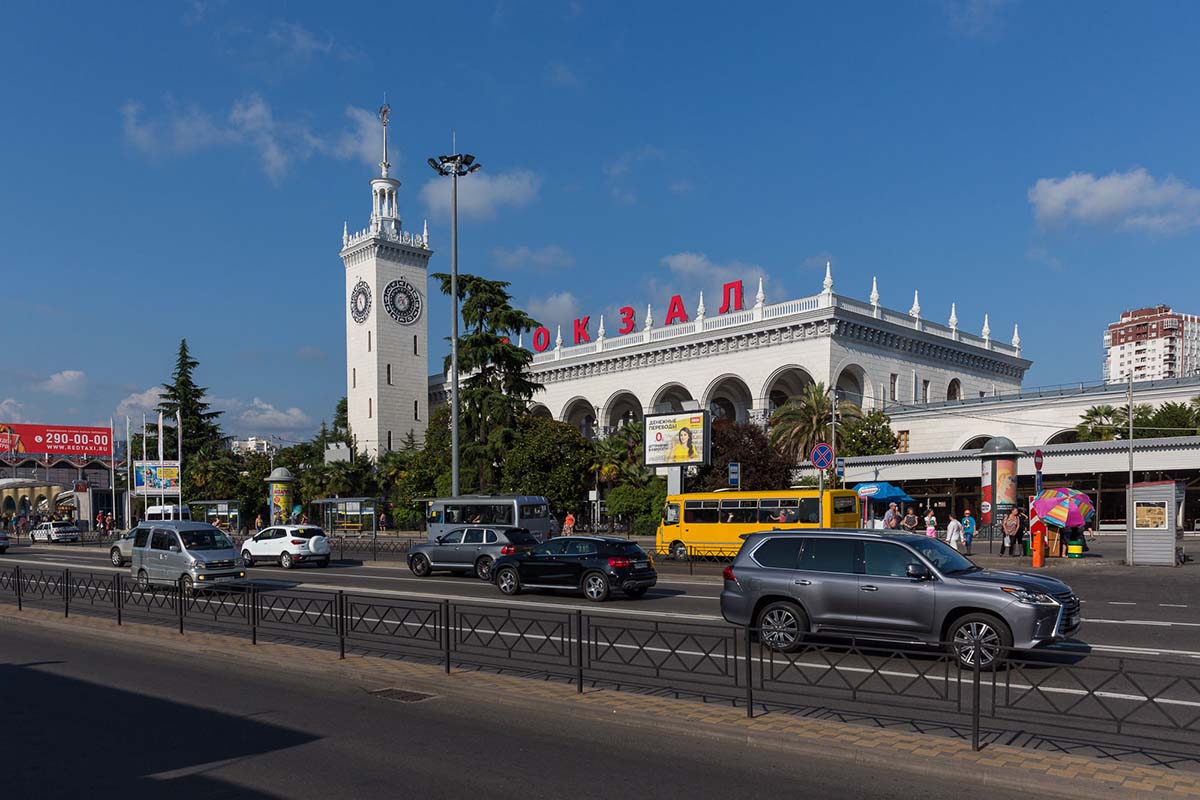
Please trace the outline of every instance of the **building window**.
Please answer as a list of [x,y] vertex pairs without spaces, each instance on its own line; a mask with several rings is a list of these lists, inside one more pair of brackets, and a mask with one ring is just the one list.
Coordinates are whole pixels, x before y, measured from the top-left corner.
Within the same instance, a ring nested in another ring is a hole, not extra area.
[[898,400],[898,374],[890,374],[889,391],[889,399],[894,402]]
[[368,348],[368,352],[372,351],[372,331],[367,331]]
[[391,365],[387,363],[386,370],[386,381],[387,385],[392,385],[391,369]]
[[909,452],[909,440],[910,432],[907,430],[897,431],[897,453],[905,453]]
[[414,420],[419,420],[419,400],[414,400]]
[[392,450],[392,432],[389,430],[387,433],[387,450],[390,451]]
[[419,355],[418,350],[417,336],[415,334],[413,337],[413,355]]
[[922,380],[922,403],[929,403],[930,387],[930,380]]
[[368,417],[373,419],[373,399],[368,397]]
[[356,388],[356,368],[352,368],[352,388]]

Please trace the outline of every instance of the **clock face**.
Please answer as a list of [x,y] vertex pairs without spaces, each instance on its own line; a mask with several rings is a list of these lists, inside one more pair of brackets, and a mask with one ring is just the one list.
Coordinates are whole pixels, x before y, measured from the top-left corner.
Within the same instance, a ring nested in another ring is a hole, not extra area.
[[372,295],[370,287],[365,281],[360,280],[353,288],[350,298],[350,311],[353,319],[360,324],[364,323],[369,316],[372,303]]
[[384,289],[383,300],[386,311],[397,322],[404,325],[410,325],[419,320],[422,312],[422,297],[417,289],[404,280],[397,280],[389,283]]

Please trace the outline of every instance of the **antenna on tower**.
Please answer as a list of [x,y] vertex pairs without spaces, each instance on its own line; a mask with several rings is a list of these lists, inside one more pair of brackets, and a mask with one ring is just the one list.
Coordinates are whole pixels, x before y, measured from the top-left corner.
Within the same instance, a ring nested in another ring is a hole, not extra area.
[[387,103],[385,91],[383,105],[379,108],[378,116],[383,127],[383,160],[380,165],[382,177],[388,177],[390,165],[388,158],[387,131],[390,115],[390,105]]

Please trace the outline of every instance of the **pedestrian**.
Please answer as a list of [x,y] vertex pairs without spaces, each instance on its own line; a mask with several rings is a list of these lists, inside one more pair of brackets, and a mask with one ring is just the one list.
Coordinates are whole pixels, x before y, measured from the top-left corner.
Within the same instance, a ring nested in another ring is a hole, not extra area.
[[1090,524],[1086,527],[1085,536],[1086,540],[1096,544],[1097,539],[1097,535],[1092,525]]
[[1002,557],[1007,549],[1009,556],[1016,555],[1014,544],[1018,534],[1020,523],[1017,509],[1014,506],[1005,517],[1001,524],[1003,537],[1000,552]]
[[963,543],[963,525],[956,517],[953,511],[948,511],[947,536],[947,543],[957,551]]
[[99,511],[96,516],[95,528],[103,537],[105,524],[105,516],[103,511]]
[[106,529],[107,533],[111,536],[114,530],[114,519],[113,515],[110,511],[106,516]]
[[254,524],[256,531],[261,531],[263,528],[263,518],[261,512],[256,515]]
[[971,555],[972,551],[973,537],[976,530],[976,522],[969,508],[965,508],[963,514],[962,522],[963,530],[963,540],[967,555]]
[[1025,555],[1024,541],[1029,529],[1029,517],[1019,505],[1017,509],[1019,523],[1017,532],[1014,540],[1015,554],[1019,556]]
[[908,507],[904,516],[900,523],[900,527],[906,532],[911,533],[915,533],[919,524],[918,517],[915,515],[912,507]]
[[568,511],[564,519],[563,526],[563,535],[571,535],[574,533],[575,521],[575,517],[571,511]]
[[386,532],[388,529],[388,522],[386,512],[381,511],[379,515],[379,528],[381,532]]
[[925,519],[925,528],[926,536],[932,538],[937,538],[937,520],[931,507],[927,512]]
[[883,518],[883,526],[885,529],[892,530],[896,529],[899,521],[898,507],[896,502],[891,502]]

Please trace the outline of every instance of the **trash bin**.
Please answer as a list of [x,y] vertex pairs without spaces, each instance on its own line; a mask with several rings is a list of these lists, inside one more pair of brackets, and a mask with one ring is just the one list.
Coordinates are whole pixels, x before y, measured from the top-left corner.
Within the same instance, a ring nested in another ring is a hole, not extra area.
[[1032,544],[1030,540],[1026,538],[1023,543],[1024,553],[1025,556],[1032,556]]
[[1067,548],[1067,558],[1081,558],[1083,553],[1083,542],[1069,542]]

